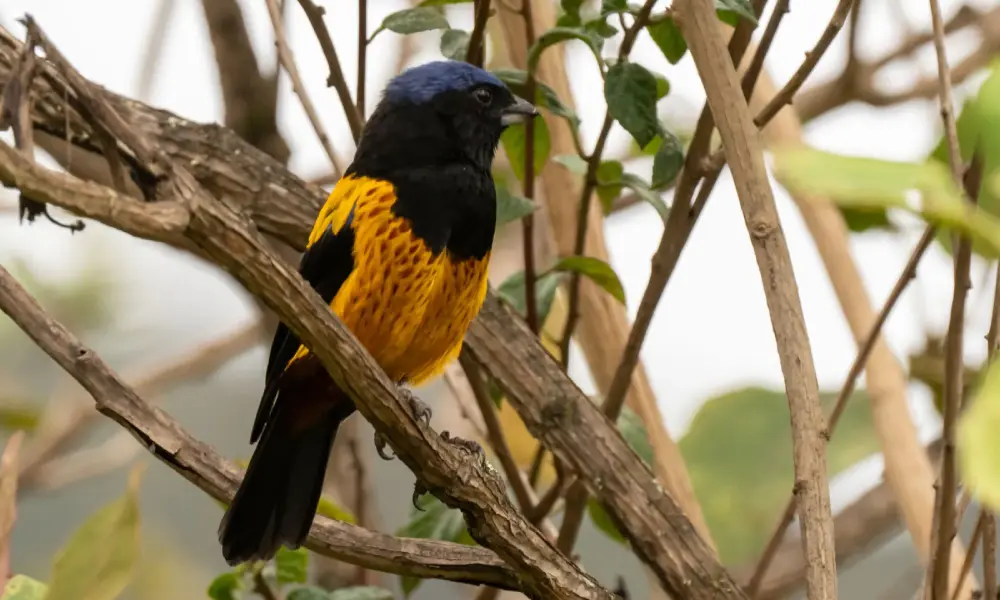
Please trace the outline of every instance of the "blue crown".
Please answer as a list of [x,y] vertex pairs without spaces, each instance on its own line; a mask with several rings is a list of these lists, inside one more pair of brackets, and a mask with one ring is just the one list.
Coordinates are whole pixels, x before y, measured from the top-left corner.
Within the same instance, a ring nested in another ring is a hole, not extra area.
[[386,96],[392,100],[403,100],[418,104],[425,103],[441,92],[466,90],[476,85],[487,84],[504,87],[503,83],[494,75],[480,68],[464,62],[454,61],[435,61],[408,69],[391,80],[386,89]]

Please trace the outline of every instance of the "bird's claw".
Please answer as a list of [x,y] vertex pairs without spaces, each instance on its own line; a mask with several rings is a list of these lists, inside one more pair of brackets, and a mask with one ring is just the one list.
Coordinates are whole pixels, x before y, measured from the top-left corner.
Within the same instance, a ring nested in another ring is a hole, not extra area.
[[418,480],[415,483],[411,501],[415,509],[421,512],[425,511],[419,504],[419,499],[425,494],[430,491]]
[[474,441],[452,436],[448,431],[443,431],[440,435],[443,440],[467,452],[480,458],[485,458],[485,453],[481,445]]
[[394,454],[386,452],[387,442],[386,438],[379,432],[375,430],[374,435],[374,443],[377,454],[384,460],[388,461],[394,459]]
[[409,406],[414,416],[417,421],[421,421],[429,427],[432,411],[429,406],[418,398],[413,392],[406,388],[399,388],[399,392],[401,397]]

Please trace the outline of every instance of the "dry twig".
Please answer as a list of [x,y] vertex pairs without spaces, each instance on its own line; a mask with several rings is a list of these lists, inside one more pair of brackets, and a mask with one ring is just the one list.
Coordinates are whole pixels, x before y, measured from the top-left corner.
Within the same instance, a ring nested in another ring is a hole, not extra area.
[[680,0],[676,6],[681,30],[688,42],[726,151],[759,267],[779,353],[791,415],[795,473],[802,512],[803,547],[811,565],[807,574],[807,593],[811,600],[835,600],[837,584],[831,513],[827,481],[822,415],[814,366],[791,261],[767,178],[761,149],[746,103],[731,101],[740,95],[735,69],[722,41],[715,15],[710,5],[697,0]]

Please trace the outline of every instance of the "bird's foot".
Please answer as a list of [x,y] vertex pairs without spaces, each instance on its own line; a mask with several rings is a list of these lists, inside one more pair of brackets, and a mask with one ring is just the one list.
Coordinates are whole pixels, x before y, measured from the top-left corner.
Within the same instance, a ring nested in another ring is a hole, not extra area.
[[414,416],[417,421],[422,421],[425,425],[429,426],[432,413],[431,408],[417,397],[412,391],[406,388],[400,387],[398,390],[401,398],[408,404]]
[[[429,426],[432,412],[429,406],[418,398],[413,392],[406,388],[400,387],[398,392],[402,400],[407,403],[414,417],[417,421]],[[376,431],[374,435],[374,442],[378,455],[384,460],[392,460],[395,456],[387,451],[387,441],[383,435]]]
[[481,459],[485,457],[485,453],[480,444],[474,441],[452,436],[448,431],[443,431],[440,435],[444,441]]

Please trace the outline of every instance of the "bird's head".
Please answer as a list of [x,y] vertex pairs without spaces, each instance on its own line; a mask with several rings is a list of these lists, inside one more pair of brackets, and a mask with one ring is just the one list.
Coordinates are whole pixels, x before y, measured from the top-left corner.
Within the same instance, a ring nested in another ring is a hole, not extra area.
[[467,160],[487,171],[490,167],[502,132],[508,126],[534,117],[539,113],[532,104],[514,95],[503,82],[491,73],[467,63],[455,61],[437,61],[410,68],[390,81],[377,108],[366,125],[359,146],[356,160],[373,159],[389,169],[410,165],[434,165]]

